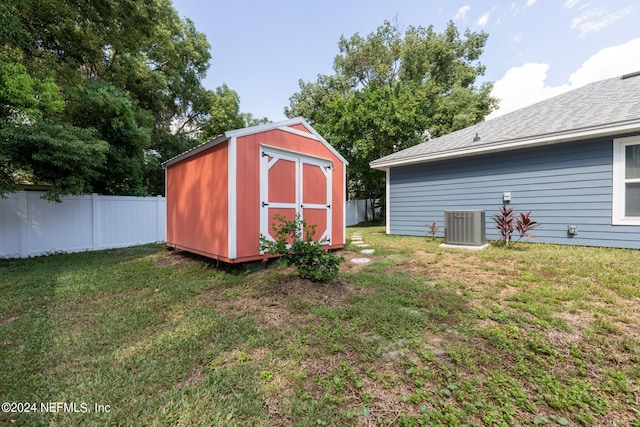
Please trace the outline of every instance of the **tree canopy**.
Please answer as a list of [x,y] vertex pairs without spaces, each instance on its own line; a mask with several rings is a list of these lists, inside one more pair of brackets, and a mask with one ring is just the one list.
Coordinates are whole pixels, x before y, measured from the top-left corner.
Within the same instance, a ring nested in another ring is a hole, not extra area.
[[402,32],[397,23],[386,22],[366,37],[356,34],[348,38],[343,35],[338,42],[339,54],[334,58],[333,75],[319,75],[316,82],[299,82],[300,91],[293,95],[285,112],[288,117],[303,116],[341,152],[350,163],[348,171],[349,191],[351,196],[375,199],[382,196],[384,189],[384,177],[382,173],[369,169],[369,162],[378,158],[481,121],[495,108],[497,101],[490,96],[492,85],[487,83],[477,86],[476,79],[484,73],[485,67],[479,62],[488,34],[466,30],[463,36],[451,21],[442,33],[436,32],[433,27],[411,26]]
[[240,113],[238,95],[225,85],[211,92],[201,86],[211,60],[210,45],[191,20],[181,18],[168,0],[46,0],[17,0],[0,3],[0,195],[14,190],[17,184],[27,182],[51,184],[48,197],[56,199],[62,194],[79,194],[94,191],[106,194],[122,194],[137,195],[162,193],[164,188],[160,163],[228,127],[241,127],[258,121],[250,115]]

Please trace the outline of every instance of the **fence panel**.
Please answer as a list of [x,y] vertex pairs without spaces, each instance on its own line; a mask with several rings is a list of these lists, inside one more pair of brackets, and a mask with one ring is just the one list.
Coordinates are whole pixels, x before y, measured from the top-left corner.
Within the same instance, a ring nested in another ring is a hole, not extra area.
[[9,258],[17,258],[21,256],[22,229],[21,224],[23,220],[26,221],[26,197],[19,197],[15,194],[9,194],[7,199],[0,199],[0,257]]
[[356,225],[364,220],[365,216],[365,200],[348,200],[346,203],[346,226]]
[[41,198],[41,194],[36,194],[27,191],[27,223],[21,226],[27,225],[27,251],[25,255],[23,246],[22,256],[28,256],[39,255],[58,251],[71,252],[78,252],[93,249],[92,235],[91,196],[85,196],[65,197],[62,203],[50,202]]
[[[98,196],[99,201],[98,220],[98,234],[99,249],[132,246],[138,244],[165,240],[165,199],[161,197],[136,198],[133,200],[129,197],[116,197]],[[133,203],[136,207],[132,209]]]
[[55,252],[74,252],[121,247],[164,241],[165,237],[165,212],[166,202],[164,197],[137,197],[88,195],[82,196],[67,196],[62,198],[62,203],[49,202],[41,198],[42,192],[20,192],[9,194],[7,199],[0,199],[0,258],[13,258],[35,256]]
[[[362,199],[360,200],[348,200],[346,203],[346,226],[350,226],[359,224],[365,220],[365,216],[371,220],[371,200],[366,200]],[[381,208],[376,208],[376,214],[377,216]],[[376,200],[377,203],[380,200]]]

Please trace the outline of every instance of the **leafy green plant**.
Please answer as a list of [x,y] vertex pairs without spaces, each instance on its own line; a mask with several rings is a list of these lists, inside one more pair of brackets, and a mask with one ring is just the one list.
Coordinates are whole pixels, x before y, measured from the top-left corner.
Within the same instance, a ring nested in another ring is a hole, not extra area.
[[322,247],[323,241],[317,241],[313,240],[315,233],[316,226],[307,224],[305,219],[296,214],[294,220],[287,220],[283,215],[275,215],[274,219],[280,223],[272,225],[274,241],[263,235],[260,236],[260,250],[273,255],[280,255],[282,260],[289,266],[294,266],[300,277],[315,282],[321,282],[328,281],[338,276],[339,265],[343,258],[336,256]]
[[[536,237],[531,234],[530,231],[540,226],[538,222],[532,220],[530,217],[532,211],[525,213],[516,213],[513,208],[502,205],[499,213],[493,216],[493,220],[496,222],[496,226],[499,230],[501,236],[498,243],[507,247],[510,247],[525,237],[536,240]],[[517,231],[518,233],[518,239],[514,241],[512,240],[513,234]]]

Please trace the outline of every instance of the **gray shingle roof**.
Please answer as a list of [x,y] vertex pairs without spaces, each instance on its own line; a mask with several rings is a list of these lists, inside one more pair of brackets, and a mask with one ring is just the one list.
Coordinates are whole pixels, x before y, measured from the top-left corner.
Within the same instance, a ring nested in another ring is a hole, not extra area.
[[[597,135],[609,135],[622,132],[631,132],[640,130],[640,75],[634,74],[595,82],[582,87],[518,110],[406,149],[371,162],[371,167],[383,169],[387,167],[426,162],[446,158],[467,156],[477,153],[498,151],[528,146],[569,141]],[[476,134],[481,138],[474,142]]]

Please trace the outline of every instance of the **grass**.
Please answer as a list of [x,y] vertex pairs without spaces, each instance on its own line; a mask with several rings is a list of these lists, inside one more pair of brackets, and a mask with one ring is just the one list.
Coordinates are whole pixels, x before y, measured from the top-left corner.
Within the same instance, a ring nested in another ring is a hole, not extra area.
[[[511,250],[493,247],[477,252],[440,249],[438,239],[386,236],[381,227],[349,228],[348,233],[359,231],[376,252],[371,263],[363,267],[344,262],[336,282],[316,284],[298,279],[292,270],[275,267],[246,274],[246,269],[217,269],[203,258],[165,251],[156,245],[98,252],[0,261],[0,396],[7,402],[36,403],[35,413],[1,412],[0,423],[12,425],[260,425],[397,425],[408,426],[505,425],[601,425],[640,426],[640,251],[530,244],[520,244]],[[357,247],[349,244],[342,253],[347,259],[358,256]],[[53,402],[56,412],[43,412],[41,403]]]

